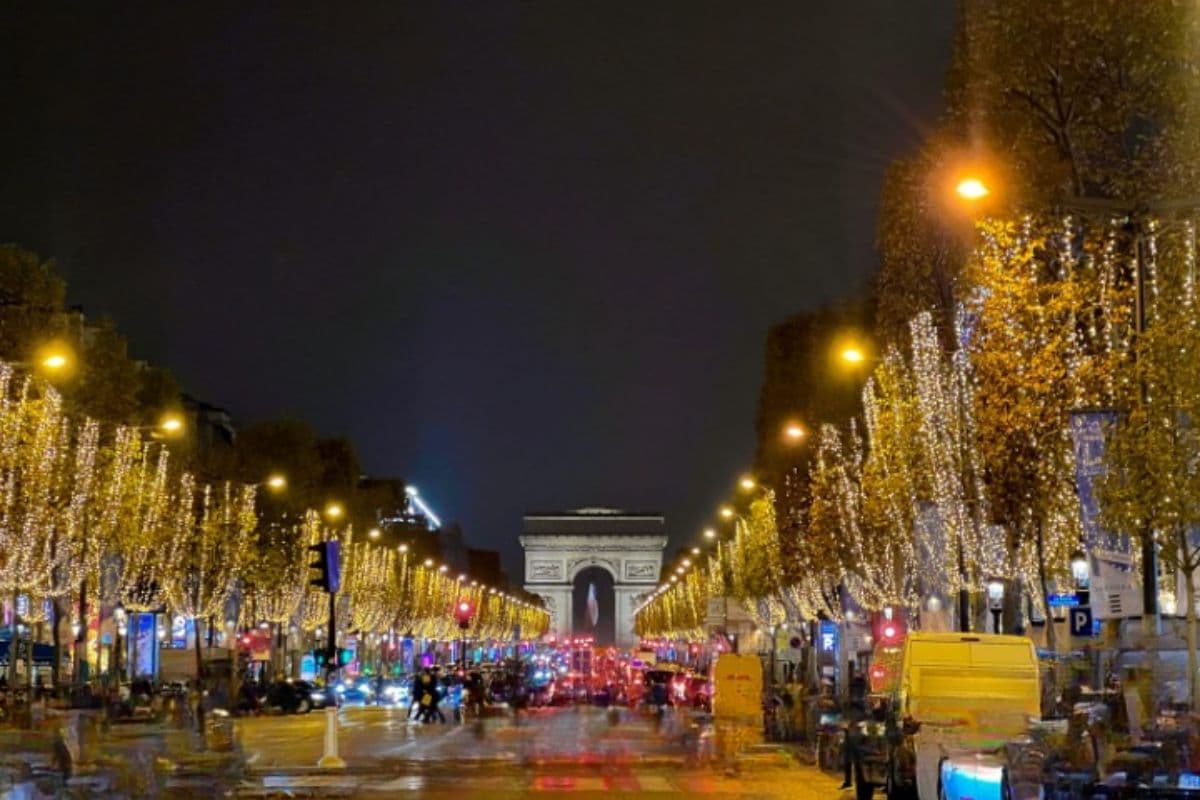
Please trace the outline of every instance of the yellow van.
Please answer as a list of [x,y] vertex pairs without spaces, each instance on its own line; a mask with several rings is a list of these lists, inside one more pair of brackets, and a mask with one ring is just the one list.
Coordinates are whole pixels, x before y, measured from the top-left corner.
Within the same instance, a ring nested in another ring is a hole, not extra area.
[[976,633],[929,633],[911,632],[899,652],[879,653],[879,669],[872,674],[873,704],[877,711],[875,720],[864,725],[863,773],[868,782],[885,787],[889,799],[918,797],[922,800],[937,798],[937,775],[940,762],[951,755],[994,750],[1024,731],[1040,716],[1040,681],[1036,652],[1032,641],[1025,637]]

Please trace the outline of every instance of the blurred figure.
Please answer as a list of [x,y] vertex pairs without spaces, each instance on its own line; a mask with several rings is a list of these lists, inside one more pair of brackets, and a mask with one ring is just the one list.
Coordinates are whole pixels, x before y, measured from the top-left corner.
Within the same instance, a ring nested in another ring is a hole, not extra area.
[[851,683],[849,699],[843,721],[845,733],[842,757],[844,780],[841,789],[851,788],[855,782],[862,783],[862,732],[860,723],[866,720],[865,697],[865,684],[860,677],[855,677]]

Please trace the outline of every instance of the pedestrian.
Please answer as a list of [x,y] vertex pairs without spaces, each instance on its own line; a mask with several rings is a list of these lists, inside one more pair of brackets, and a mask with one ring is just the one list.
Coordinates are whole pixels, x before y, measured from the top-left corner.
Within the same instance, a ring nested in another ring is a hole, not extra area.
[[790,741],[794,735],[793,725],[795,704],[793,696],[785,685],[779,689],[779,707],[777,711],[778,735],[782,741]]
[[417,719],[423,723],[432,723],[432,714],[436,704],[436,686],[431,673],[425,669],[420,676],[417,693],[419,708]]
[[862,731],[859,724],[867,718],[864,703],[865,685],[859,676],[851,681],[850,696],[844,718],[844,742],[842,756],[844,779],[841,789],[851,788],[856,780],[860,785],[863,781],[862,768]]
[[410,682],[410,691],[409,695],[410,701],[408,712],[408,719],[420,718],[421,708],[420,702],[422,689],[422,674],[414,674]]

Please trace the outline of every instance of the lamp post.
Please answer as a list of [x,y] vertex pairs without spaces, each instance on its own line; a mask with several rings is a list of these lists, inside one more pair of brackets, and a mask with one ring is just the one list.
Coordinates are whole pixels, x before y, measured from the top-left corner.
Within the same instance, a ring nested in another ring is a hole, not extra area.
[[1005,586],[1003,581],[998,578],[993,578],[987,584],[987,594],[989,610],[992,616],[993,632],[997,634],[1001,633],[1001,623],[1003,611],[1005,591]]
[[1071,571],[1075,586],[1075,591],[1081,605],[1086,606],[1090,604],[1090,562],[1086,554],[1081,550],[1076,549],[1071,555],[1070,560]]
[[123,605],[119,603],[114,609],[113,616],[115,628],[112,671],[116,678],[118,689],[122,678],[123,665],[122,660],[122,639],[127,635],[127,614]]

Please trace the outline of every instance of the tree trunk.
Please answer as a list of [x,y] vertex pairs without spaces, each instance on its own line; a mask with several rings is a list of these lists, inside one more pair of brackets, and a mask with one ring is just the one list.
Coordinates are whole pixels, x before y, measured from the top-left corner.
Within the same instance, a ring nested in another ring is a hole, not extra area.
[[74,680],[82,685],[85,677],[85,666],[87,655],[88,627],[89,621],[87,611],[87,578],[83,577],[80,584],[79,601],[79,618],[80,632],[75,638],[75,647]]
[[12,608],[9,648],[8,661],[8,685],[15,688],[17,675],[16,664],[16,658],[18,647],[19,638],[18,629],[19,617],[17,613],[17,603],[18,593],[14,591],[11,596],[11,610]]
[[[1056,654],[1058,650],[1058,637],[1052,610],[1049,605],[1049,586],[1045,555],[1043,527],[1040,519],[1035,522],[1036,544],[1040,589],[1045,610],[1047,633],[1047,649]],[[1056,677],[1060,670],[1056,668],[1055,673]]]
[[61,629],[61,613],[62,609],[59,599],[54,599],[53,604],[52,633],[53,655],[54,664],[51,673],[51,685],[53,689],[58,690],[60,683],[60,675],[62,656]]
[[1186,569],[1186,575],[1185,590],[1187,606],[1186,621],[1186,637],[1188,653],[1189,697],[1190,706],[1193,711],[1200,707],[1200,682],[1197,675],[1198,666],[1197,661],[1197,624],[1195,607],[1196,601],[1196,589],[1194,575],[1192,569]]
[[205,735],[203,683],[204,673],[203,652],[201,642],[201,618],[195,617],[194,622],[196,669],[197,674],[196,687],[198,698],[196,712],[198,731],[202,743]]

